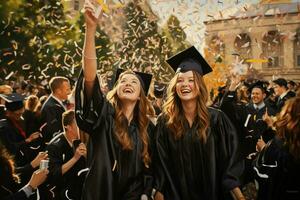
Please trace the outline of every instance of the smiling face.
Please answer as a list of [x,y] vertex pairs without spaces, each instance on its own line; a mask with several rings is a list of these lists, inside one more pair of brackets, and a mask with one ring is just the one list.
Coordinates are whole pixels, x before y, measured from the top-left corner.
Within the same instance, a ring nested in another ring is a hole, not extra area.
[[117,94],[120,100],[123,101],[127,100],[132,101],[136,101],[140,98],[141,88],[141,84],[139,80],[136,75],[127,73],[129,74],[124,74],[120,76],[119,81],[117,87]]
[[190,71],[183,73],[179,73],[178,76],[176,86],[176,92],[178,96],[183,102],[192,101],[196,100],[197,96],[199,95],[199,91],[196,86],[193,72],[191,71]]
[[259,104],[263,101],[266,96],[266,94],[261,90],[263,89],[257,88],[253,88],[251,92],[251,99],[254,104]]

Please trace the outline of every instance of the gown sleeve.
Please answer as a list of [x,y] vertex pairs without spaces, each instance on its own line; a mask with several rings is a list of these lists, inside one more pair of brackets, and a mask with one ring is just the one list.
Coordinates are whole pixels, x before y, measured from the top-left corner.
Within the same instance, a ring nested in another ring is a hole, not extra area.
[[229,119],[222,111],[218,111],[217,117],[215,119],[213,126],[217,132],[216,134],[220,136],[219,146],[218,152],[219,156],[217,158],[218,166],[220,167],[219,170],[222,171],[222,185],[224,192],[228,192],[236,187],[239,187],[240,185],[239,179],[242,174],[244,168],[243,163],[239,158],[238,153],[238,143],[237,134],[235,129],[233,125]]
[[174,185],[170,180],[171,180],[171,176],[169,173],[170,165],[169,156],[168,137],[168,133],[166,130],[164,117],[162,115],[158,118],[158,122],[156,126],[156,139],[154,157],[154,169],[155,173],[154,175],[155,179],[154,188],[158,191],[165,195],[168,191],[169,195],[173,195],[172,199],[179,199],[179,195],[178,197],[177,191]]
[[78,81],[76,84],[75,93],[75,111],[76,121],[79,128],[85,132],[89,134],[92,134],[106,115],[108,107],[108,103],[105,97],[102,93],[100,89],[100,86],[98,76],[96,76],[94,83],[92,95],[89,99],[87,96],[84,87],[85,83],[84,85],[85,79],[84,81],[83,71],[81,71],[79,76]]

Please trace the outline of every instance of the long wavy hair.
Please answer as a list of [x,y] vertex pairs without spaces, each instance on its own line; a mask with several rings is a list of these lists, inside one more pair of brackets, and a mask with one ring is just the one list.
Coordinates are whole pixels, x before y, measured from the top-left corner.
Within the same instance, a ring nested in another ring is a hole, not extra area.
[[[174,134],[175,139],[179,139],[185,134],[184,125],[185,118],[184,113],[180,99],[176,92],[176,86],[178,77],[177,73],[172,79],[167,90],[167,96],[164,104],[163,105],[163,109],[162,113],[167,119],[167,124],[168,128],[172,130],[172,134]],[[206,105],[208,100],[208,92],[202,76],[197,73],[193,71],[194,80],[196,89],[199,93],[198,92],[196,111],[195,121],[197,124],[198,135],[201,141],[205,143],[207,139],[207,134],[206,132],[210,124],[209,113]]]
[[3,145],[0,144],[0,181],[0,185],[2,185],[10,181],[13,181],[17,183],[20,182],[20,178],[19,177],[15,172],[15,167],[14,160],[13,156],[10,155]]
[[288,148],[290,153],[297,159],[299,160],[300,158],[300,97],[295,97],[286,101],[285,105],[280,112],[277,117],[277,121],[275,123],[276,130],[279,137],[284,140],[285,144]]
[[[123,150],[133,150],[133,142],[128,133],[128,121],[126,117],[122,111],[122,108],[120,100],[117,94],[117,90],[119,81],[125,74],[130,74],[137,75],[132,71],[128,70],[120,74],[119,78],[114,88],[109,92],[108,91],[107,97],[108,101],[112,104],[115,109],[115,135],[118,141],[121,145]],[[154,110],[151,104],[145,95],[144,91],[141,86],[140,98],[137,102],[134,109],[134,119],[136,119],[138,123],[139,135],[143,145],[142,155],[145,166],[148,166],[151,161],[148,149],[149,144],[149,140],[147,130],[149,124],[149,120],[148,116],[155,116]]]

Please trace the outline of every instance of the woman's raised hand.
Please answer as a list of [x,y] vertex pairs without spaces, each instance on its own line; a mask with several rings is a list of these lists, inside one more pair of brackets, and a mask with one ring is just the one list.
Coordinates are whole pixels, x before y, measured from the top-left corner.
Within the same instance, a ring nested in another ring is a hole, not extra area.
[[97,0],[85,0],[84,7],[84,11],[83,9],[85,20],[85,21],[87,28],[92,28],[96,29],[98,20],[102,14],[102,10],[100,5],[95,1]]

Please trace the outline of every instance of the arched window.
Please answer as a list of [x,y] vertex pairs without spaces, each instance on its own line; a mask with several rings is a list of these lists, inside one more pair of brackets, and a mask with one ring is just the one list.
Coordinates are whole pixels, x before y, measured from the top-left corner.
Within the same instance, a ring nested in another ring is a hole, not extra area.
[[217,36],[213,36],[210,41],[209,45],[208,45],[211,52],[215,59],[215,62],[219,62],[220,63],[224,61],[225,53],[225,45],[223,41]]
[[295,62],[294,66],[297,67],[299,67],[300,69],[300,29],[298,29],[295,36],[294,45],[294,58]]
[[244,33],[241,33],[240,35],[239,33],[235,39],[234,43],[235,53],[237,53],[238,54],[240,58],[239,60],[244,60],[251,59],[252,57],[251,39],[248,34]]
[[283,51],[282,38],[279,33],[279,32],[275,30],[276,31],[270,31],[264,35],[262,43],[263,58],[268,60],[268,62],[266,63],[264,63],[264,67],[279,67],[283,65]]

